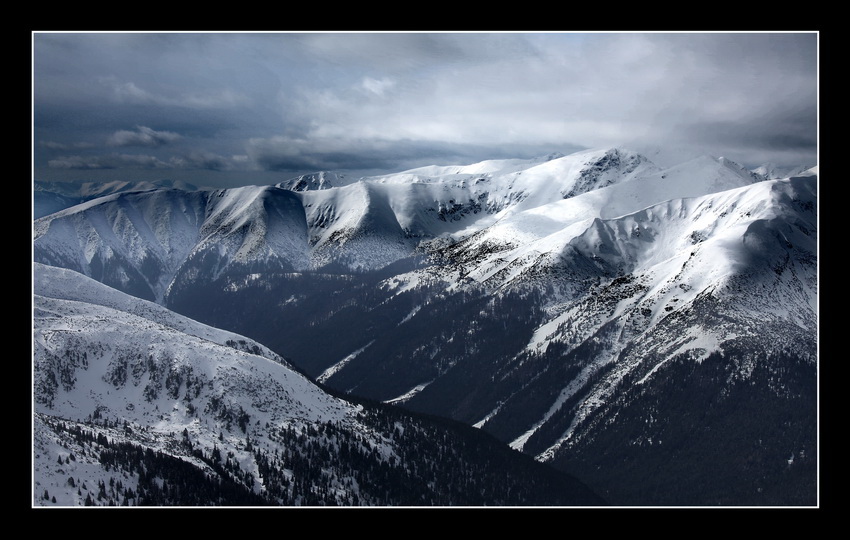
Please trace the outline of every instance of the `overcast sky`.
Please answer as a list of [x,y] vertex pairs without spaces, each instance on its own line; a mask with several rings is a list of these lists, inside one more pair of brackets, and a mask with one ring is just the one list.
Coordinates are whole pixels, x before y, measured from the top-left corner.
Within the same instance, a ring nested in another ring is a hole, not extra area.
[[527,157],[599,147],[623,146],[642,151],[661,165],[695,154],[723,155],[751,168],[770,161],[782,166],[817,163],[818,35],[813,33],[475,33],[33,33],[33,73],[34,163],[36,179],[186,179],[197,184],[226,185],[280,181],[305,172],[339,170],[367,173],[396,171],[428,164],[464,164],[492,158]]

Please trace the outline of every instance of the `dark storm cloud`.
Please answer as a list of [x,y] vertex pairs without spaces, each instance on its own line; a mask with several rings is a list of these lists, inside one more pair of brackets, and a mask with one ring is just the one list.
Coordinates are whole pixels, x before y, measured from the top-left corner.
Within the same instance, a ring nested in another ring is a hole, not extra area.
[[176,107],[192,109],[212,109],[237,106],[249,103],[249,98],[243,94],[230,89],[223,89],[211,91],[205,90],[185,90],[172,95],[154,92],[141,87],[138,83],[131,81],[122,81],[112,77],[101,78],[101,83],[106,87],[111,98],[117,103],[129,105],[150,105],[160,107]]
[[146,155],[126,154],[106,154],[108,155],[84,156],[76,155],[60,157],[49,161],[49,166],[53,168],[66,169],[80,169],[84,170],[93,169],[119,169],[126,168],[135,169],[139,168],[144,169],[163,169],[170,168],[169,164],[164,162],[153,156]]
[[69,144],[65,144],[53,141],[40,141],[39,144],[40,146],[54,150],[61,150],[65,151],[75,149],[83,149],[96,147],[93,144],[84,142],[77,142]]
[[183,155],[175,156],[170,159],[170,165],[179,169],[195,169],[220,171],[229,170],[236,168],[234,160],[217,154],[201,151],[193,151]]
[[67,155],[58,157],[49,161],[49,167],[57,169],[92,170],[107,169],[156,169],[225,170],[230,170],[234,168],[233,161],[225,157],[210,153],[198,151],[193,151],[183,155],[171,156],[166,162],[153,155],[139,154],[101,154],[89,156],[77,155]]
[[[678,146],[690,152],[723,155],[744,163],[768,157],[775,163],[802,158],[814,162],[817,136],[817,35],[812,33],[334,33],[56,34],[35,34],[34,47],[35,166],[134,167],[212,170],[395,169],[456,161],[537,155],[580,148],[621,145],[643,148]],[[114,153],[115,146],[147,148],[149,156]]]
[[[501,146],[495,145],[480,146],[472,144],[406,140],[389,140],[385,141],[338,139],[300,139],[281,137],[267,139],[255,139],[249,142],[248,158],[262,170],[283,171],[314,170],[323,168],[352,170],[391,169],[413,168],[433,164],[468,164],[485,156],[489,159],[512,158],[529,158],[541,155],[541,150],[537,145],[514,144]],[[576,151],[581,148],[577,146],[565,146],[564,151]]]
[[813,152],[817,149],[816,127],[813,122],[793,117],[784,118],[780,116],[768,121],[768,123],[749,128],[733,122],[704,122],[687,127],[687,130],[693,133],[693,140],[700,144],[708,146],[717,146],[724,145],[741,148],[749,151],[754,150],[783,152],[796,149]]
[[176,133],[167,131],[157,131],[145,126],[137,126],[135,131],[121,130],[114,133],[107,139],[107,145],[112,146],[131,146],[156,147],[171,143],[180,139],[180,135]]

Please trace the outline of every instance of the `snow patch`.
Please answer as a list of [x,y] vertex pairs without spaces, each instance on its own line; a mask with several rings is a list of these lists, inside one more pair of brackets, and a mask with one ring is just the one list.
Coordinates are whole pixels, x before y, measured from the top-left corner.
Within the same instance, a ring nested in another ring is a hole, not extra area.
[[351,361],[373,344],[375,340],[373,340],[359,349],[351,353],[344,358],[321,373],[316,379],[318,382],[323,383],[332,376],[343,368]]

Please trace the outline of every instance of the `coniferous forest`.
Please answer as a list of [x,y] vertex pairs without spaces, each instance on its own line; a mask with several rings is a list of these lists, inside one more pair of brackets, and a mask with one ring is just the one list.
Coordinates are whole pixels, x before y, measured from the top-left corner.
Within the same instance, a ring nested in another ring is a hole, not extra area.
[[[77,487],[78,504],[89,506],[524,506],[605,506],[605,501],[575,479],[507,448],[486,434],[448,420],[415,416],[376,404],[368,404],[361,419],[368,427],[392,439],[398,451],[389,457],[363,437],[330,423],[298,429],[282,429],[275,433],[275,450],[254,444],[247,435],[244,448],[252,453],[260,478],[243,469],[233,454],[223,454],[216,446],[208,454],[192,443],[187,433],[173,435],[167,453],[124,440],[121,433],[141,428],[94,419],[79,423],[39,416],[39,420],[66,446],[59,459],[69,469],[68,482]],[[109,477],[92,486],[74,476],[72,463],[98,463]],[[265,489],[260,494],[254,487],[261,481]],[[47,489],[42,497],[49,502],[51,495]]]

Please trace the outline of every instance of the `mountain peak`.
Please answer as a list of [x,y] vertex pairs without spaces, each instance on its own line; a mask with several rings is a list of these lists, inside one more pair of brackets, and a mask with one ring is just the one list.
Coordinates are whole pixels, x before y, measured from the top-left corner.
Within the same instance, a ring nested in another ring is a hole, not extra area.
[[753,182],[760,182],[769,179],[764,175],[763,175],[758,172],[749,170],[732,160],[722,156],[717,159],[718,163],[739,174],[743,177],[749,179]]
[[340,182],[345,179],[345,175],[326,171],[321,171],[299,176],[278,184],[276,186],[286,190],[297,191],[323,190],[332,188],[336,185],[341,185],[346,182]]
[[788,178],[794,176],[803,176],[817,174],[817,167],[812,167],[807,165],[785,166],[779,166],[773,163],[766,163],[753,170],[753,172],[762,176],[767,179],[775,179]]

